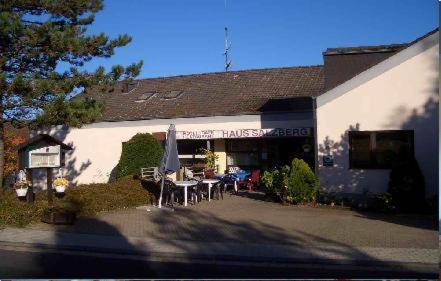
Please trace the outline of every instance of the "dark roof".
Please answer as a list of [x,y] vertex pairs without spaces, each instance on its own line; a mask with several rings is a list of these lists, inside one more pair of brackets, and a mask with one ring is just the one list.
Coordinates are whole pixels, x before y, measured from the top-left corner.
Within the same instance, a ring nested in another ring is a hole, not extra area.
[[322,54],[325,56],[333,55],[352,54],[379,53],[381,53],[396,52],[401,50],[408,46],[408,44],[391,44],[389,45],[366,46],[348,47],[333,48],[329,48]]
[[112,121],[135,120],[169,118],[251,114],[258,114],[261,107],[271,99],[276,99],[300,97],[315,97],[323,92],[324,83],[323,66],[308,66],[306,67],[294,67],[248,70],[188,75],[184,76],[167,77],[136,80],[129,84],[122,82],[111,88],[105,90],[101,89],[90,90],[83,95],[105,102],[105,107],[102,117],[97,121]]
[[324,63],[325,87],[325,92],[349,80],[364,71],[385,60],[395,54],[433,34],[439,30],[437,28],[409,43],[371,46],[344,47],[336,48],[329,48],[323,53]]
[[357,48],[344,48],[334,49],[331,54],[323,54],[324,64],[325,86],[326,91],[331,89],[349,80],[364,71],[383,61],[404,48],[405,47],[399,48],[390,48],[385,51],[376,51],[367,52],[366,49],[359,49],[359,51],[353,51]]
[[18,149],[19,151],[24,149],[28,146],[38,143],[43,142],[47,144],[56,145],[60,145],[62,149],[67,150],[72,150],[71,146],[65,144],[49,135],[45,134],[39,134],[31,138],[24,143],[19,146]]
[[304,110],[309,108],[310,101],[300,98],[315,97],[345,82],[393,55],[438,31],[436,29],[409,43],[388,45],[329,48],[323,53],[324,65],[260,69],[199,74],[180,76],[153,78],[120,83],[106,89],[90,89],[79,97],[89,97],[105,103],[105,108],[103,114],[97,121],[123,121],[170,118],[228,115],[255,114],[265,111]]
[[313,102],[312,97],[296,97],[294,98],[272,99],[270,99],[264,104],[262,106],[259,110],[261,112],[307,112],[313,110]]

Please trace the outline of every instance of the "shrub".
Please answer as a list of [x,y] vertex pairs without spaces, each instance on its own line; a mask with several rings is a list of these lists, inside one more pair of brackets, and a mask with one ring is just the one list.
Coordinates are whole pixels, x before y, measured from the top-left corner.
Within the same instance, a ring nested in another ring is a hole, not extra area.
[[373,211],[386,213],[390,213],[394,212],[396,208],[393,201],[392,196],[388,193],[384,193],[380,194],[375,194],[372,198],[371,202],[368,206],[368,210]]
[[283,199],[291,203],[306,203],[315,201],[316,195],[318,188],[318,181],[315,175],[309,166],[304,160],[300,159],[294,158],[292,162],[290,173],[289,172],[288,187],[286,193],[286,195]]
[[424,208],[425,202],[425,184],[423,175],[416,160],[415,159],[404,164],[394,166],[390,173],[389,187],[388,192],[391,196],[399,211],[408,212],[420,211]]
[[109,184],[98,184],[80,185],[66,191],[65,197],[60,200],[59,204],[71,210],[77,211],[79,215],[93,215],[101,211],[107,211],[144,205],[152,203],[154,199],[152,195],[143,188],[140,181],[129,176],[120,179],[113,183]]
[[274,197],[278,200],[282,200],[286,191],[288,183],[288,178],[290,170],[289,166],[284,166],[277,169],[272,170],[274,171],[264,171],[262,178],[262,182],[265,188],[266,194]]
[[338,193],[330,191],[327,190],[322,188],[317,191],[316,199],[319,204],[330,205],[339,205],[340,202],[340,205],[342,201]]
[[292,167],[284,166],[272,171],[264,171],[262,178],[262,182],[265,188],[267,194],[275,197],[279,200],[290,203],[306,203],[315,201],[316,195],[318,188],[318,181],[313,172],[310,168],[307,163],[302,160],[295,158],[292,162]]
[[147,133],[143,134],[139,133],[134,136],[127,142],[123,146],[122,152],[117,168],[117,178],[119,178],[130,175],[139,174],[142,167],[148,167],[159,166],[163,153],[163,149],[160,143],[151,135]]
[[[54,204],[53,209],[71,211],[75,211],[81,216],[87,216],[94,215],[99,212],[133,207],[153,203],[154,197],[141,186],[141,182],[130,177],[125,177],[113,183],[107,184],[99,184],[81,185],[67,190],[65,196],[61,198],[54,198]],[[18,200],[14,191],[0,191],[0,227],[9,225],[22,227],[34,222],[40,222],[43,212],[49,208],[47,201],[45,192],[37,193],[35,202],[31,204]]]
[[2,191],[0,188],[0,227],[8,225],[20,227],[26,226],[30,223],[35,222],[40,220],[44,210],[48,207],[47,203],[46,198],[44,193],[37,194],[35,202],[33,204],[29,204],[24,201],[18,200],[14,191]]

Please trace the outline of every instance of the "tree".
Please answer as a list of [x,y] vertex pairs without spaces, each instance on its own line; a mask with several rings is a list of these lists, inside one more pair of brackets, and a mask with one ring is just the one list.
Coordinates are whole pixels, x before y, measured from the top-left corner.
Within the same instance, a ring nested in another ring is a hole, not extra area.
[[6,130],[4,134],[5,150],[5,161],[4,172],[6,176],[7,176],[11,175],[15,170],[16,172],[18,161],[18,156],[17,147],[21,144],[25,142],[25,138],[16,131],[10,130]]
[[[84,63],[96,57],[111,57],[114,53],[115,48],[127,45],[132,39],[127,35],[121,35],[111,40],[103,33],[96,35],[87,34],[87,27],[94,22],[94,15],[103,8],[102,0],[0,0],[0,159],[0,185],[4,174],[5,155],[4,146],[4,122],[10,122],[18,126],[22,120],[33,121],[40,125],[65,124],[73,126],[80,126],[84,123],[92,122],[100,113],[102,106],[94,101],[76,97],[72,99],[74,93],[86,90],[97,85],[104,86],[123,79],[132,79],[139,74],[142,62],[132,64],[127,67],[116,65],[107,73],[102,66],[92,73],[81,69]],[[66,70],[61,71],[59,66]]]

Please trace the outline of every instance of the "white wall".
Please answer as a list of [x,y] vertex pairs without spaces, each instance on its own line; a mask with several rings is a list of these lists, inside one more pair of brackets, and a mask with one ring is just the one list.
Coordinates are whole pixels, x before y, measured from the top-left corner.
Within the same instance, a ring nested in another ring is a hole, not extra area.
[[112,122],[105,122],[88,125],[80,129],[56,127],[46,132],[74,148],[71,154],[66,155],[66,169],[63,171],[74,184],[107,182],[119,160],[122,148],[122,143],[128,140],[137,133],[142,133],[165,132],[172,123],[176,125],[177,130],[238,129],[284,128],[307,127],[313,127],[312,118],[312,113],[291,113],[285,114],[228,116],[148,120],[136,121]]
[[[439,36],[437,32],[366,71],[338,87],[317,98],[317,136],[319,148],[319,170],[322,186],[332,190],[353,193],[360,193],[366,188],[373,192],[386,192],[390,170],[349,170],[348,141],[348,130],[352,127],[357,130],[380,130],[403,129],[414,130],[415,136],[415,155],[425,177],[428,194],[436,194],[438,187],[438,109]],[[323,149],[326,137],[333,142],[332,153],[335,158],[335,167],[323,167],[322,162]]]

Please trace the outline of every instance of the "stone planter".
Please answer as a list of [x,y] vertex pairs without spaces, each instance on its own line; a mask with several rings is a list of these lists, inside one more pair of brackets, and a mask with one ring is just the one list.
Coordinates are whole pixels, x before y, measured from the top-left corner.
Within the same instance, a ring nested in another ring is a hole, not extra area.
[[25,197],[27,193],[28,189],[29,188],[19,188],[15,190],[18,197]]
[[68,225],[72,225],[75,222],[76,218],[76,213],[74,212],[63,211],[57,210],[47,210],[43,212],[42,222],[44,222],[50,224]]
[[60,186],[56,186],[54,187],[56,192],[59,193],[64,193],[66,189],[66,186],[62,185],[58,185]]

